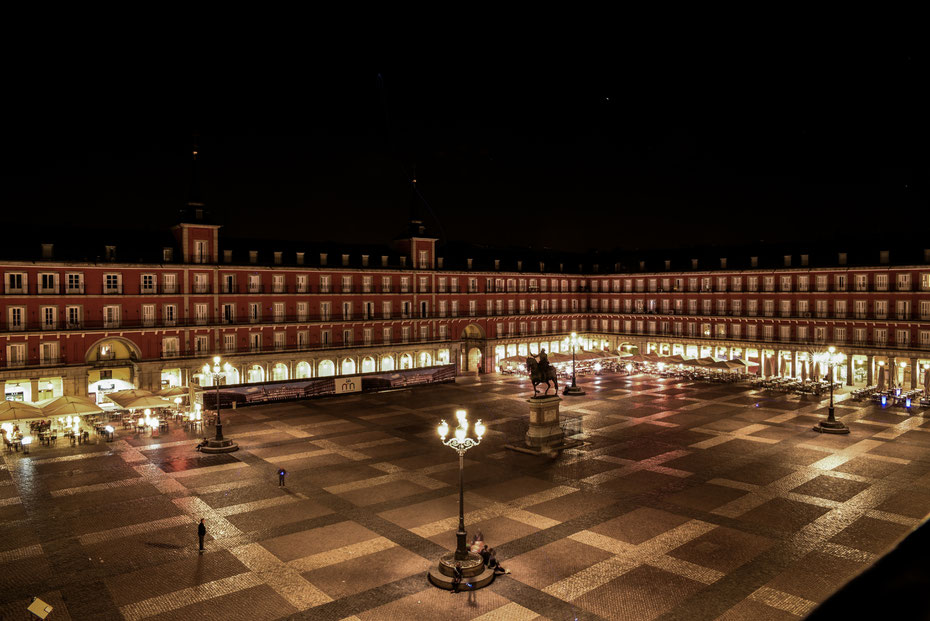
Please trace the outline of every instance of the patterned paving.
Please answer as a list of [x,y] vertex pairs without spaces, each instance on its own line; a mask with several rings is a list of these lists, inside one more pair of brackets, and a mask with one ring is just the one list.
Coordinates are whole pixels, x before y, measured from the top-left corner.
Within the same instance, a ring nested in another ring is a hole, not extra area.
[[[704,385],[637,377],[584,379],[585,397],[563,401],[563,414],[578,426],[585,444],[552,460],[504,450],[504,444],[520,442],[525,429],[529,386],[515,378],[461,378],[457,384],[397,392],[245,408],[224,415],[226,430],[243,448],[233,455],[207,456],[192,451],[195,439],[179,428],[154,439],[125,432],[113,443],[34,448],[29,456],[4,453],[0,475],[0,619],[29,619],[24,609],[34,594],[55,606],[55,619],[313,619],[339,621],[398,619],[517,621],[576,619],[800,619],[847,580],[872,563],[930,513],[930,420],[895,409],[849,403],[841,392],[837,414],[853,429],[849,436],[821,436],[810,429],[825,413],[825,403],[731,386]],[[454,541],[458,507],[458,458],[435,438],[435,425],[461,406],[488,424],[487,439],[467,454],[465,508],[468,529],[480,528],[510,573],[478,593],[453,595],[428,586],[425,572]],[[196,524],[207,519],[207,552],[197,553]],[[278,487],[276,470],[287,468],[287,487]]]

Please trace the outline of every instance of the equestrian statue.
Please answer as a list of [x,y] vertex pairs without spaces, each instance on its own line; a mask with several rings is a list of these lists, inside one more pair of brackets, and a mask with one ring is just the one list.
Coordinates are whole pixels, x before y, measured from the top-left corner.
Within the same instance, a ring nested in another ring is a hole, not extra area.
[[[549,363],[547,354],[545,349],[541,349],[539,354],[527,358],[526,361],[527,368],[530,373],[534,391],[534,398],[538,396],[538,392],[537,385],[544,382],[548,384],[543,396],[547,395],[550,389],[554,385],[556,396],[558,392],[557,374],[555,368]],[[537,362],[537,356],[540,360]]]

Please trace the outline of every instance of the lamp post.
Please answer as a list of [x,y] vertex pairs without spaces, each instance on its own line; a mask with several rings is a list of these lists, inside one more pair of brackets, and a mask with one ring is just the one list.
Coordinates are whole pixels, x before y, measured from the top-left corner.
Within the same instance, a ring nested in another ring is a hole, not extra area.
[[456,415],[459,424],[455,430],[454,435],[447,440],[446,437],[449,432],[449,425],[443,419],[437,430],[443,444],[458,452],[459,458],[460,489],[459,506],[459,522],[457,534],[457,546],[453,557],[457,561],[465,560],[470,557],[466,545],[466,533],[464,523],[464,455],[467,450],[476,446],[480,443],[485,431],[485,427],[479,418],[474,428],[478,440],[467,437],[468,425],[466,410],[457,410]]
[[205,364],[202,370],[205,376],[210,376],[216,388],[216,410],[217,414],[216,429],[216,435],[214,439],[208,441],[208,445],[200,447],[201,452],[213,453],[218,452],[231,452],[239,449],[237,444],[223,437],[220,410],[220,399],[219,380],[227,375],[232,369],[228,362],[220,365],[221,360],[220,356],[213,357],[213,364],[212,369],[209,363]]
[[572,382],[570,387],[566,387],[563,391],[563,395],[567,395],[580,396],[586,393],[576,385],[575,351],[580,341],[579,340],[576,333],[572,332],[570,336],[566,341],[571,348],[572,354]]
[[829,371],[830,395],[830,400],[827,420],[818,422],[813,428],[816,432],[838,434],[846,434],[850,433],[849,428],[841,421],[836,421],[834,410],[833,387],[835,376],[835,368],[838,364],[842,363],[845,358],[843,354],[837,353],[834,346],[830,346],[826,354],[821,355],[821,360],[827,364]]

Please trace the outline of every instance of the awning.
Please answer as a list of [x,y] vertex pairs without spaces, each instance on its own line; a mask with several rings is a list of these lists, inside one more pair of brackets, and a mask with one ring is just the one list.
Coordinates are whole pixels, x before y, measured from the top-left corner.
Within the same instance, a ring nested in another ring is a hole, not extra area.
[[15,401],[3,401],[0,405],[0,422],[25,421],[41,419],[46,418],[41,409],[33,405]]
[[41,408],[44,413],[50,417],[100,414],[104,412],[94,401],[86,397],[74,396],[63,396],[52,399]]

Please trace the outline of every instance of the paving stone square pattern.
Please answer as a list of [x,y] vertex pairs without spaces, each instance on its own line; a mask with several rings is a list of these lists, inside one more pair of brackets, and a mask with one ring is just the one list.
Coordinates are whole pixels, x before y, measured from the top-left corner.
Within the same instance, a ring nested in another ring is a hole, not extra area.
[[[640,376],[581,378],[586,395],[561,402],[568,430],[585,443],[553,459],[508,451],[503,445],[521,443],[528,417],[529,383],[517,377],[488,376],[410,390],[258,406],[224,412],[224,432],[242,446],[236,454],[207,456],[193,451],[198,438],[175,426],[156,437],[118,430],[116,441],[33,448],[30,454],[3,453],[0,479],[0,619],[30,619],[25,608],[36,595],[54,607],[52,619],[305,619],[343,621],[394,619],[482,620],[713,619],[800,618],[877,559],[930,513],[930,426],[922,413],[849,402],[846,390],[839,391],[837,414],[853,430],[849,436],[821,436],[810,429],[825,413],[825,402],[731,386],[715,386]],[[459,407],[488,425],[486,438],[465,456],[465,506],[467,530],[481,529],[509,573],[476,593],[453,594],[428,586],[426,572],[455,542],[458,506],[458,458],[435,435],[439,419],[451,420]],[[196,528],[201,516],[207,520],[206,552],[198,554]],[[286,487],[278,486],[277,469],[287,469]]]

